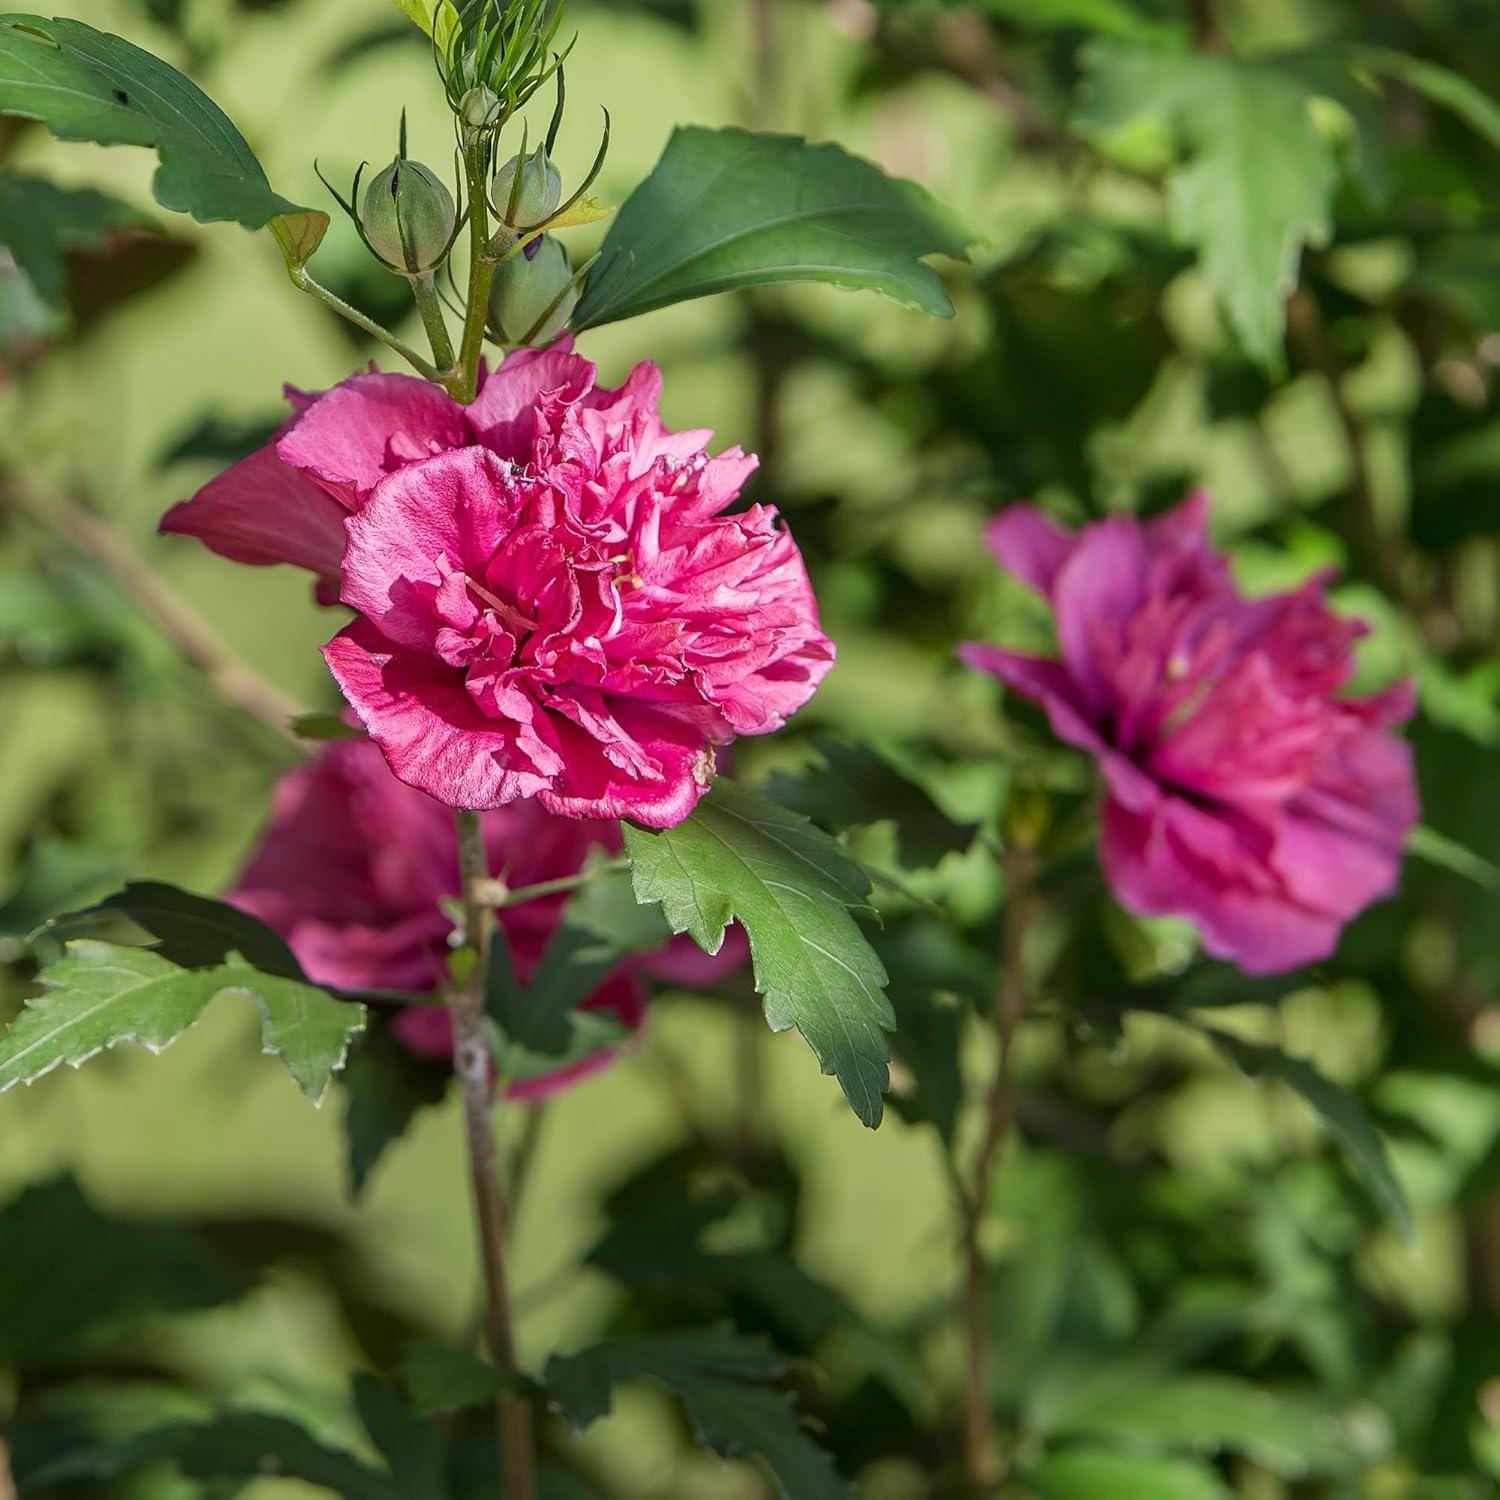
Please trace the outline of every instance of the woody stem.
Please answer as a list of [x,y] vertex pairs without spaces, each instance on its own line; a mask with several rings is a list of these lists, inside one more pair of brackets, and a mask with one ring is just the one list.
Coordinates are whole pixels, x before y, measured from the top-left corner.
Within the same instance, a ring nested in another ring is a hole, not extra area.
[[[495,1366],[508,1377],[518,1373],[506,1251],[506,1211],[494,1133],[496,1088],[492,1051],[485,1022],[484,987],[490,939],[490,911],[478,895],[489,874],[479,814],[458,810],[457,817],[467,942],[474,955],[473,969],[451,993],[448,1001],[454,1029],[454,1068],[461,1092],[471,1181],[485,1290],[485,1334]],[[535,1438],[529,1402],[512,1387],[499,1394],[496,1411],[506,1500],[537,1500]]]

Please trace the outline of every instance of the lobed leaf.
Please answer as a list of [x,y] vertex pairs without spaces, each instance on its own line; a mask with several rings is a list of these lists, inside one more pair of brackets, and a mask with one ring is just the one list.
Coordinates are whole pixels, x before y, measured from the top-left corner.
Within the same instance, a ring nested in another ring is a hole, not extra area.
[[728,1458],[745,1452],[757,1456],[773,1474],[783,1500],[838,1500],[849,1493],[827,1454],[814,1443],[785,1396],[767,1385],[784,1372],[784,1361],[768,1347],[725,1330],[688,1330],[606,1342],[571,1356],[553,1356],[542,1380],[551,1404],[580,1429],[610,1412],[615,1385],[635,1379],[661,1387],[679,1401],[697,1440]]
[[0,171],[0,245],[7,249],[44,302],[57,309],[64,304],[66,251],[101,248],[119,231],[142,228],[149,222],[132,207],[90,189],[66,189],[41,179]]
[[905,305],[946,318],[953,310],[939,277],[920,257],[936,253],[963,259],[973,238],[935,199],[913,183],[891,179],[876,167],[831,144],[811,145],[797,137],[686,127],[676,130],[656,167],[618,210],[572,320],[576,330],[601,325],[711,293],[777,283],[818,282],[882,292]]
[[688,932],[708,954],[719,952],[729,920],[738,918],[749,935],[757,991],[763,995],[765,1015],[774,1032],[796,1027],[816,1052],[823,1071],[836,1077],[860,1121],[873,1128],[881,1122],[883,1094],[889,1083],[889,1049],[884,1033],[894,1027],[895,1015],[885,991],[887,972],[850,912],[864,905],[871,889],[867,878],[830,837],[799,815],[721,778],[684,823],[659,832],[625,829],[636,899],[660,904],[673,932]]

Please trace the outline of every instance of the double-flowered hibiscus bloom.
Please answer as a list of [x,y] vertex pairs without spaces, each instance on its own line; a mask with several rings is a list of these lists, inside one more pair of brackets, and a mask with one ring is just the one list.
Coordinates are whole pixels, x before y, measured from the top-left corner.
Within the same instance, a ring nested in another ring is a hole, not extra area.
[[1059,737],[1096,755],[1107,787],[1101,851],[1106,873],[1121,901],[1140,914],[1186,916],[1199,927],[1207,950],[1255,974],[1284,971],[1330,954],[1346,921],[1396,886],[1403,846],[1419,814],[1410,752],[1391,729],[1414,711],[1409,683],[1363,699],[1340,695],[1353,672],[1352,645],[1365,628],[1328,610],[1319,577],[1295,592],[1245,600],[1205,538],[1207,501],[1199,495],[1149,524],[1118,516],[1068,534],[1028,505],[1009,508],[989,526],[988,541],[1005,569],[1046,597],[1054,612],[1059,659],[1042,659],[978,643],[962,648],[963,659],[1044,707]]
[[295,415],[276,440],[167,513],[162,529],[196,536],[222,555],[251,564],[290,562],[316,573],[324,600],[342,599],[357,615],[324,649],[332,674],[398,778],[454,807],[489,810],[532,796],[553,813],[669,826],[685,818],[713,778],[715,745],[778,728],[812,693],[833,660],[799,551],[770,508],[757,505],[725,515],[757,461],[736,448],[710,458],[707,431],[668,432],[659,419],[660,372],[646,362],[617,391],[597,386],[595,367],[563,345],[511,354],[466,408],[429,383],[399,375],[358,375],[315,399],[291,393]]
[[[461,894],[455,822],[446,808],[394,779],[373,744],[347,740],[328,746],[317,759],[287,775],[277,788],[269,828],[229,899],[280,932],[314,982],[353,989],[436,991],[447,979],[452,921],[442,908]],[[487,813],[482,821],[490,867],[515,888],[578,873],[592,850],[616,851],[622,842],[617,824],[550,815],[531,801]],[[558,895],[503,908],[497,915],[519,980],[528,983],[563,915],[566,897]],[[398,1012],[392,1025],[397,1037],[418,1055],[444,1059],[451,1051],[451,1019],[442,1007],[413,1006]],[[584,1003],[585,1008],[608,1012],[632,1030],[640,1025],[647,1003],[639,965],[619,967]],[[551,1092],[608,1059],[605,1052],[586,1062],[513,1087],[511,1093],[529,1097]]]

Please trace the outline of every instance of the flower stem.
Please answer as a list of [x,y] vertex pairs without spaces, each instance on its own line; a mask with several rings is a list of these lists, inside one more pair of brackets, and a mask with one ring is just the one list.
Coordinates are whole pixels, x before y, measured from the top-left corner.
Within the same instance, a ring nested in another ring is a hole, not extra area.
[[987,1092],[983,1132],[967,1183],[957,1177],[964,1283],[962,1326],[964,1358],[964,1461],[969,1487],[976,1497],[995,1494],[1005,1477],[1005,1465],[996,1436],[989,1381],[989,1269],[984,1252],[983,1234],[990,1183],[1014,1119],[1015,1103],[1012,1068],[1015,1033],[1028,1005],[1023,948],[1038,905],[1031,891],[1035,857],[1028,850],[1014,849],[1006,856],[1007,890],[1003,921],[1001,976],[992,1014],[997,1053],[996,1067]]
[[441,383],[444,377],[441,371],[403,341],[316,281],[302,265],[289,270],[289,275],[294,285],[321,301],[347,320],[385,345],[406,360],[427,380]]
[[[504,1375],[518,1372],[506,1255],[506,1207],[501,1185],[494,1131],[495,1084],[492,1053],[484,1016],[484,978],[489,945],[489,911],[476,892],[489,875],[479,814],[460,810],[456,813],[463,883],[467,941],[476,958],[472,972],[450,993],[449,1004],[454,1027],[454,1065],[462,1096],[471,1183],[475,1207],[485,1288],[485,1333],[493,1362]],[[506,1500],[536,1500],[535,1438],[529,1402],[512,1388],[497,1397],[497,1418]]]
[[574,874],[512,889],[499,880],[487,879],[476,886],[476,893],[482,904],[492,909],[504,909],[560,894],[567,894],[591,883],[601,876],[630,869],[629,859],[622,857],[598,863]]
[[496,264],[489,245],[487,186],[487,149],[484,136],[476,136],[463,152],[470,234],[470,269],[465,323],[457,366],[446,385],[453,398],[463,404],[471,403],[477,394],[479,365],[483,347],[490,291]]
[[442,306],[436,287],[434,274],[429,272],[410,277],[413,296],[431,345],[436,366],[442,371],[450,370],[454,366],[455,357]]

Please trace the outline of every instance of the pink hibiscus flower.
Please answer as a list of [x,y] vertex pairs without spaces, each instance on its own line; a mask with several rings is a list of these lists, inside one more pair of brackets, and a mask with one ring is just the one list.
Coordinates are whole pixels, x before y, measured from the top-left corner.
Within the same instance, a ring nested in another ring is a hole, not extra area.
[[[313,981],[345,988],[434,991],[446,980],[452,921],[439,904],[460,895],[456,833],[451,811],[391,777],[375,747],[365,741],[341,741],[283,779],[276,790],[271,821],[258,848],[228,899],[281,933]],[[528,802],[487,814],[483,822],[491,868],[515,887],[575,874],[593,849],[617,850],[621,843],[618,825],[557,817]],[[500,910],[499,916],[520,982],[528,983],[562,917],[567,897],[559,895]],[[395,1014],[393,1032],[413,1053],[433,1059],[451,1056],[451,1021],[441,1006],[411,1006]],[[637,971],[627,964],[613,972],[583,1004],[584,1009],[607,1011],[632,1030],[639,1029],[646,1009],[646,991]],[[614,1054],[606,1050],[582,1063],[511,1087],[512,1097],[547,1095],[606,1064]]]
[[426,382],[398,375],[361,375],[314,399],[292,395],[297,414],[272,445],[234,467],[165,517],[161,529],[195,535],[221,554],[247,563],[293,562],[318,574],[322,598],[337,593],[359,616],[324,649],[332,674],[398,777],[456,808],[487,809],[534,796],[551,812],[668,826],[686,817],[713,777],[715,748],[738,735],[771,732],[808,699],[833,661],[800,553],[769,507],[724,515],[757,461],[734,448],[716,458],[703,451],[708,432],[669,433],[656,413],[662,380],[654,364],[640,364],[620,390],[598,388],[595,367],[564,346],[510,355],[466,409]]
[[1410,683],[1364,699],[1338,696],[1353,672],[1352,645],[1366,627],[1329,611],[1318,577],[1297,591],[1246,601],[1205,539],[1208,501],[1200,494],[1150,524],[1119,516],[1068,534],[1030,506],[1013,506],[991,522],[986,538],[1005,569],[1046,597],[1054,612],[1060,659],[1048,660],[975,643],[961,648],[962,659],[1044,707],[1057,735],[1097,756],[1106,786],[1101,852],[1105,872],[1120,901],[1138,914],[1184,916],[1197,924],[1208,952],[1255,974],[1281,972],[1330,955],[1347,921],[1396,887],[1404,843],[1419,814],[1409,747],[1389,730],[1414,712]]

